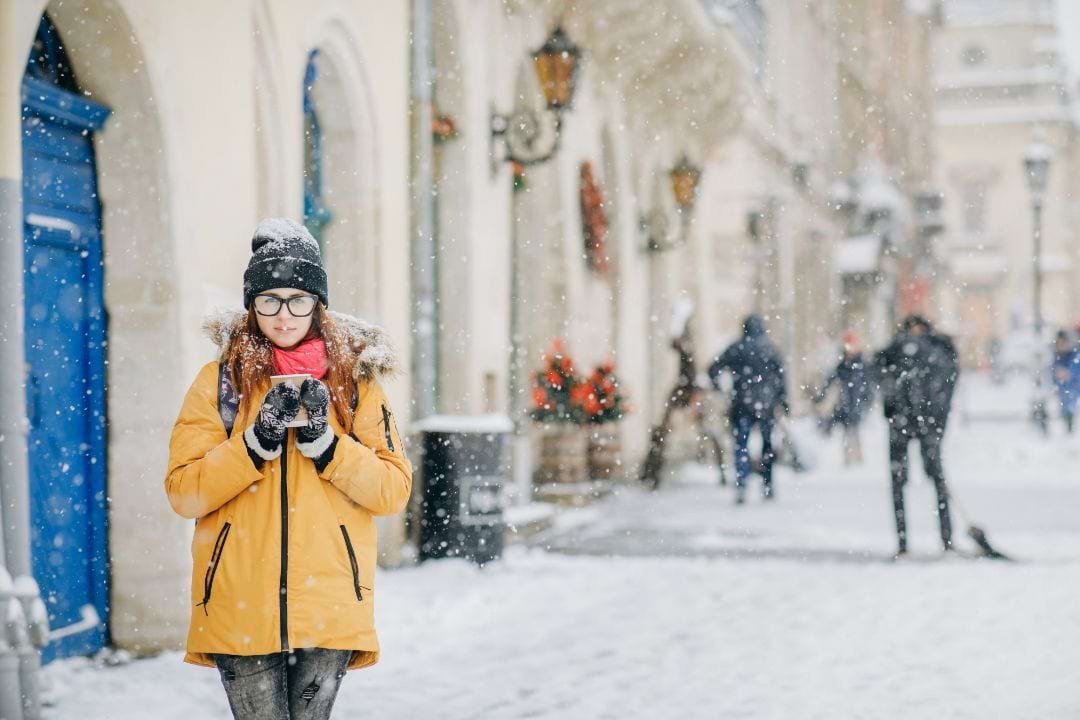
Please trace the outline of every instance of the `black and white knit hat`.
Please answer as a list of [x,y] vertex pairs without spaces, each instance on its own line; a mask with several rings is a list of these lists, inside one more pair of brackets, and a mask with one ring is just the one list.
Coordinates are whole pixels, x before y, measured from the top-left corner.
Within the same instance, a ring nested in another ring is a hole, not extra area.
[[293,220],[276,218],[262,220],[256,228],[252,240],[252,256],[244,275],[244,307],[248,309],[256,295],[272,288],[294,288],[304,290],[318,296],[324,305],[328,305],[328,285],[318,243],[306,228]]

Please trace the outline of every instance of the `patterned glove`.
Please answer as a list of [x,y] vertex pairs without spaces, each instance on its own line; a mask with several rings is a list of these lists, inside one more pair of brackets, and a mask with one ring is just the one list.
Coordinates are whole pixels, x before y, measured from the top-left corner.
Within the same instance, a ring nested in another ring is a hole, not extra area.
[[317,470],[321,473],[332,460],[338,439],[328,423],[328,416],[330,396],[328,389],[321,381],[309,378],[303,382],[300,392],[300,402],[307,412],[309,421],[307,426],[299,429],[297,435],[297,448],[305,456],[312,459],[315,463]]
[[271,388],[264,397],[259,413],[254,424],[245,431],[244,436],[249,455],[257,468],[261,469],[263,462],[280,456],[287,431],[287,424],[293,420],[299,412],[301,393],[293,384],[281,383]]

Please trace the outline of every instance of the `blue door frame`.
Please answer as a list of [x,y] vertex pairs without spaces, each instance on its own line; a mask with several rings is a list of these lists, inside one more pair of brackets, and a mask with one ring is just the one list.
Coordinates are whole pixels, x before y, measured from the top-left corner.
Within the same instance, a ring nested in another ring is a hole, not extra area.
[[331,211],[327,208],[323,192],[323,165],[322,130],[313,93],[318,76],[318,50],[313,50],[309,55],[308,63],[305,70],[303,93],[304,131],[304,223],[323,250],[325,228],[333,218]]
[[106,497],[106,447],[105,354],[107,322],[103,299],[104,279],[101,217],[92,134],[103,126],[110,110],[42,77],[42,33],[62,52],[55,30],[45,17],[22,86],[25,355],[28,369],[26,389],[30,478],[31,555],[33,571],[46,604],[52,630],[69,629],[69,634],[53,640],[43,651],[43,663],[61,657],[91,653],[108,643],[109,587]]

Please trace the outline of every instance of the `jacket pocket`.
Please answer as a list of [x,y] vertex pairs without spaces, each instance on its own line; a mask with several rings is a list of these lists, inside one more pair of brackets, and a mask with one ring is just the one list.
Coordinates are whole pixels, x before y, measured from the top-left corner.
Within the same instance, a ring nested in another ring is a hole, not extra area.
[[231,523],[226,522],[220,531],[215,542],[211,558],[208,564],[204,578],[204,592],[203,599],[197,606],[203,607],[204,613],[208,614],[207,606],[211,598],[212,590],[215,577],[220,564],[221,557],[231,528]]
[[363,602],[362,590],[371,590],[364,587],[360,584],[360,574],[355,552],[346,528],[344,524],[340,524],[340,528],[344,541],[351,568],[354,591],[358,602]]

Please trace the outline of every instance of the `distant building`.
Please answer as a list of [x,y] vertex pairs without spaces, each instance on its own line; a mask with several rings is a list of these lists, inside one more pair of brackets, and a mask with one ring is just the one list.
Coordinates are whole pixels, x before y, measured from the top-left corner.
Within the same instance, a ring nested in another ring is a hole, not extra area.
[[1054,150],[1043,216],[1043,252],[1038,261],[1043,275],[1042,306],[1047,326],[1073,324],[1080,316],[1080,293],[1077,288],[1080,254],[1076,169],[1078,121],[1074,91],[1068,86],[1067,71],[1059,51],[1053,0],[951,0],[945,4],[945,21],[935,46],[935,115],[938,182],[946,197],[947,234],[944,248],[950,275],[941,301],[968,364],[984,365],[991,342],[1032,327],[1034,302],[1034,256],[1031,199],[1022,163],[1027,146],[1038,137]]

